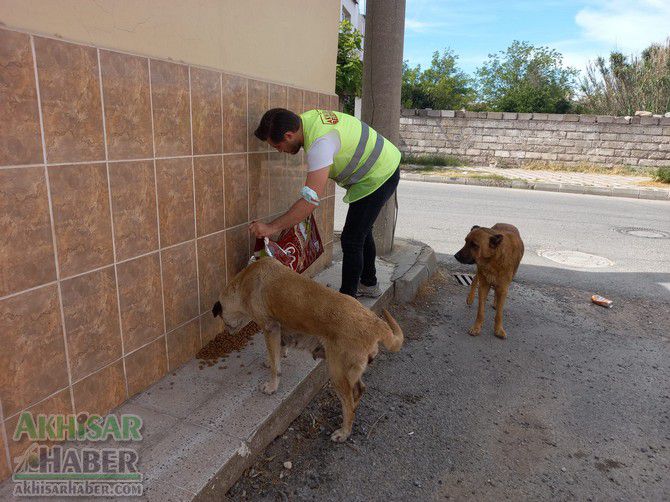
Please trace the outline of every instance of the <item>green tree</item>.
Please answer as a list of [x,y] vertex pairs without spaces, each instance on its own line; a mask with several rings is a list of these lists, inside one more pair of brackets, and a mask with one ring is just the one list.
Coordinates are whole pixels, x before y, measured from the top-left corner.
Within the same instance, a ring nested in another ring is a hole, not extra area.
[[441,54],[437,50],[433,54],[430,68],[422,70],[420,65],[411,68],[406,60],[403,64],[401,100],[403,108],[460,109],[469,105],[476,95],[470,78],[458,68],[457,63],[458,56],[450,49],[445,49]]
[[362,34],[347,20],[343,20],[340,24],[338,39],[338,46],[336,76],[336,93],[343,104],[343,110],[347,113],[353,114],[355,97],[361,96],[362,90],[362,82],[363,64],[360,58],[362,47]]
[[633,115],[636,110],[643,110],[661,114],[670,111],[670,38],[663,44],[652,44],[638,56],[633,55],[628,58],[619,52],[611,52],[608,61],[601,57],[588,65],[586,76],[581,82],[582,97],[580,101],[586,113],[617,115]]
[[488,55],[488,60],[477,70],[479,99],[486,104],[488,109],[497,111],[524,112],[568,113],[572,105],[573,88],[578,71],[573,68],[563,68],[562,63],[562,55],[555,50],[547,47],[536,47],[526,42],[515,41],[504,51]]

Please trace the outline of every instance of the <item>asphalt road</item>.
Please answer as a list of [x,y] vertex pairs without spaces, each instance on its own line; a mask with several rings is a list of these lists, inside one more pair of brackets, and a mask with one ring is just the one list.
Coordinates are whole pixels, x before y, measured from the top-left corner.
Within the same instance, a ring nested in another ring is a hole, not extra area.
[[[427,242],[443,258],[449,260],[462,245],[465,236],[473,225],[490,226],[498,222],[512,223],[518,227],[525,244],[526,251],[518,276],[519,280],[543,284],[566,285],[591,291],[619,301],[625,298],[650,298],[658,300],[659,306],[670,299],[670,202],[499,188],[454,185],[401,180],[398,192],[399,208],[396,236]],[[557,263],[539,255],[543,251],[577,251],[605,258],[613,264],[603,268],[576,268]],[[637,227],[666,232],[669,238],[646,238],[621,233],[618,229]],[[340,202],[344,192],[338,188],[336,200],[335,229],[342,229],[348,205]]]
[[[393,306],[392,312],[405,332],[405,344],[398,354],[382,351],[364,375],[367,388],[356,414],[352,436],[343,444],[334,445],[328,437],[341,421],[340,405],[329,386],[325,388],[226,495],[231,500],[391,501],[432,500],[497,501],[504,500],[669,501],[670,495],[670,315],[666,283],[670,283],[670,240],[627,236],[614,230],[619,227],[640,227],[670,232],[670,203],[402,181],[399,193],[400,208],[397,235],[427,242],[441,255],[440,269],[411,304]],[[451,274],[473,270],[451,259],[472,224],[489,225],[500,221],[518,225],[528,249],[506,303],[504,323],[508,338],[504,341],[492,336],[493,310],[487,307],[482,334],[474,338],[467,334],[476,312],[465,304],[467,287],[458,284]],[[573,250],[598,255],[614,262],[605,269],[569,268],[537,255],[537,250]],[[602,308],[588,301],[592,292],[603,292],[616,301],[613,309]],[[337,205],[336,228],[343,226],[345,206]]]
[[492,332],[493,309],[488,308],[482,334],[476,338],[466,334],[476,312],[464,304],[468,288],[458,285],[450,274],[458,269],[442,264],[438,273],[412,304],[395,306],[392,311],[405,333],[405,344],[397,354],[382,352],[365,373],[366,390],[356,414],[352,436],[343,444],[333,444],[328,437],[341,423],[340,403],[327,386],[280,438],[276,439],[229,492],[228,499],[253,501],[420,501],[443,500],[476,501],[629,501],[633,500],[670,501],[670,387],[670,313],[650,300],[631,300],[610,310],[583,301],[585,292],[576,288],[516,283],[511,287],[505,315],[506,341],[495,338]]

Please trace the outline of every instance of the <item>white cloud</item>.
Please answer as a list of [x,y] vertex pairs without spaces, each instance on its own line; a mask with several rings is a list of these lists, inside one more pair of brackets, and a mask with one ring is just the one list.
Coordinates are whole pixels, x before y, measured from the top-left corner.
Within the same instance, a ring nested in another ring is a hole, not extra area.
[[405,29],[416,32],[423,33],[431,29],[436,28],[443,27],[446,23],[434,22],[429,22],[417,20],[418,19],[407,18],[405,21]]
[[601,42],[624,52],[639,52],[645,48],[653,42],[663,42],[670,34],[670,2],[666,0],[596,0],[593,4],[580,10],[575,17],[576,24],[581,28],[585,39],[596,42]]

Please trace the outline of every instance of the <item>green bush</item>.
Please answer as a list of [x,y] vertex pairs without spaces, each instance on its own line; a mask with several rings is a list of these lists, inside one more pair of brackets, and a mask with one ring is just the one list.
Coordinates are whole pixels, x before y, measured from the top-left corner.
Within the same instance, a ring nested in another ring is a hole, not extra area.
[[453,156],[433,155],[423,155],[419,156],[403,155],[401,162],[403,164],[411,164],[429,166],[462,166],[467,163]]
[[666,183],[670,183],[670,167],[659,167],[654,175],[654,179],[659,182]]

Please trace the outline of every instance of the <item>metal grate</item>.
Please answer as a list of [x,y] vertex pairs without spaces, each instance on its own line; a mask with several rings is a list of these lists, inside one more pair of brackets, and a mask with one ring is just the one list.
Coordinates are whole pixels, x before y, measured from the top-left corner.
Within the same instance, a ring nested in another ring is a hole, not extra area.
[[454,277],[460,285],[467,286],[471,285],[473,280],[473,276],[466,274],[453,274]]

